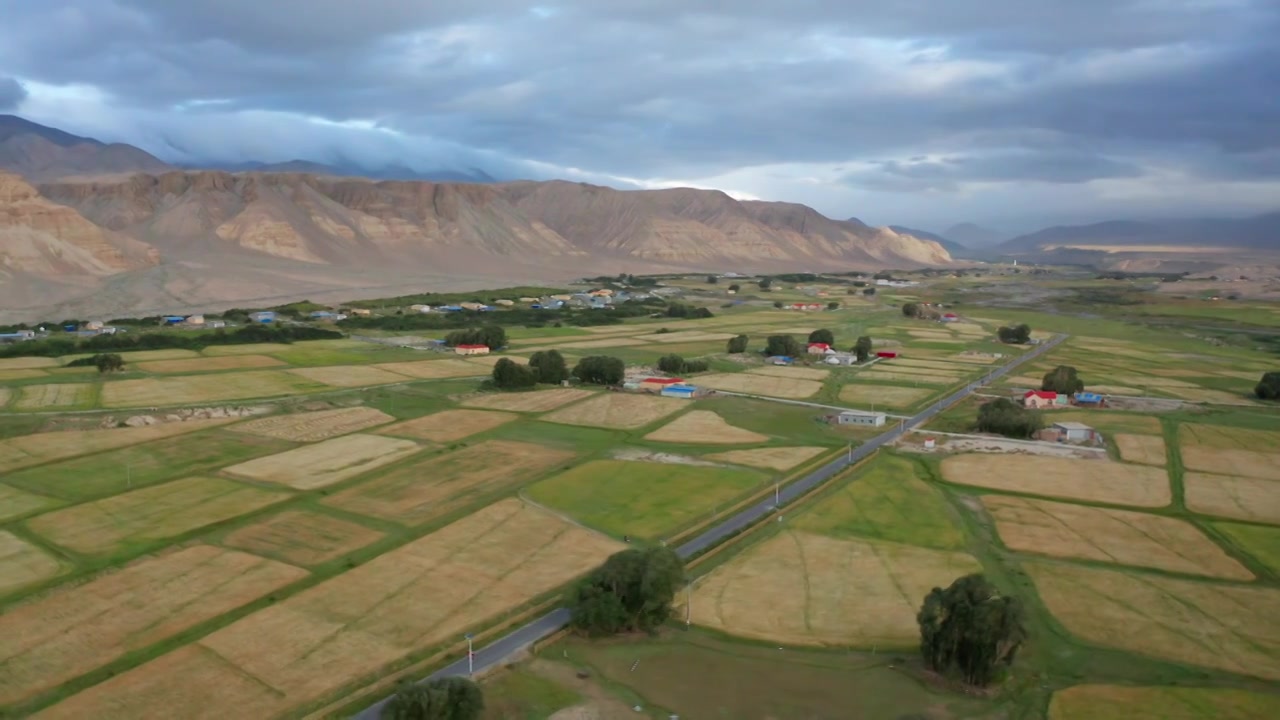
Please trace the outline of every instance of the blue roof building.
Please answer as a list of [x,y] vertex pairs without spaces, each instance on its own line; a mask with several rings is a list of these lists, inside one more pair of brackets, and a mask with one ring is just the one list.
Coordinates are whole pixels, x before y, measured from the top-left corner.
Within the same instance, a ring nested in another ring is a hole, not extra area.
[[1077,403],[1088,404],[1099,404],[1102,402],[1103,398],[1101,394],[1089,392],[1076,392],[1074,398]]
[[659,394],[665,397],[672,397],[684,399],[690,399],[694,398],[697,391],[695,386],[677,384],[679,385],[670,385],[663,388]]

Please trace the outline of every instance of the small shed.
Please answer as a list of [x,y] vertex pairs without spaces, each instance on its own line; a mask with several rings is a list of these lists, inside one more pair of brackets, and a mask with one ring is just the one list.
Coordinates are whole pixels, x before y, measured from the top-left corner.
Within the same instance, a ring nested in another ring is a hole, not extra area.
[[895,351],[878,351],[875,353],[877,358],[886,359],[895,359],[899,357],[899,353]]
[[767,360],[768,364],[784,366],[793,364],[793,358],[786,356],[770,356]]
[[364,308],[352,308],[349,313],[350,315],[360,317],[367,317],[371,316],[371,310]]
[[695,386],[679,384],[665,386],[660,392],[660,395],[664,397],[671,397],[685,399],[693,399],[697,393],[697,389]]
[[454,347],[455,353],[459,355],[486,355],[490,353],[490,349],[487,345],[479,344],[461,344]]
[[1091,427],[1081,423],[1075,422],[1057,422],[1052,424],[1052,428],[1060,433],[1060,437],[1069,442],[1083,442],[1094,441],[1097,432]]
[[836,417],[837,424],[842,425],[855,425],[879,427],[885,425],[886,419],[885,413],[850,410],[840,412]]
[[249,314],[249,318],[252,322],[263,323],[269,323],[274,322],[276,318],[276,313],[269,311],[253,312]]
[[216,329],[226,328],[226,322],[223,320],[211,320],[206,322],[206,327]]
[[166,316],[163,318],[163,322],[168,325],[175,325],[181,323],[186,319],[182,316]]
[[1077,404],[1086,405],[1101,405],[1103,402],[1103,398],[1101,394],[1081,391],[1074,394],[1074,400]]

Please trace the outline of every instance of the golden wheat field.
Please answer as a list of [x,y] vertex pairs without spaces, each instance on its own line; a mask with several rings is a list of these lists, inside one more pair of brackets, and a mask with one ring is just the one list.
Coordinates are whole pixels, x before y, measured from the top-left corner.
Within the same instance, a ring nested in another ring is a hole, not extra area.
[[1273,620],[1280,611],[1280,590],[1210,583],[1056,563],[1024,563],[1024,567],[1034,581],[1047,608],[1072,633],[1085,641],[1176,662],[1188,663],[1273,680],[1280,679],[1280,626]]
[[1255,720],[1268,717],[1280,717],[1280,696],[1228,688],[1159,687],[1138,687],[1123,685],[1079,685],[1055,692],[1049,707],[1048,720],[1132,720],[1143,717],[1177,720]]
[[0,440],[0,469],[11,470],[51,461],[70,458],[195,432],[234,422],[235,418],[215,419],[165,423],[150,426],[87,430],[78,430],[41,433]]
[[487,367],[456,358],[386,363],[379,364],[372,366],[397,374],[419,379],[442,379],[460,377],[473,377],[489,374],[490,370]]
[[830,370],[821,368],[812,368],[777,366],[767,366],[758,368],[752,368],[746,372],[753,374],[783,378],[794,378],[824,382],[830,375]]
[[11,388],[6,387],[0,387],[0,409],[4,409],[8,404],[12,396]]
[[800,645],[911,647],[918,641],[919,630],[915,617],[919,604],[932,587],[946,586],[959,577],[980,570],[978,562],[968,554],[931,550],[881,541],[841,540],[801,531],[785,531],[743,552],[698,582],[693,591],[691,614],[693,623],[743,637]]
[[251,460],[223,469],[224,474],[254,481],[277,483],[303,491],[331,485],[402,459],[418,451],[421,447],[411,441],[365,434],[354,434],[331,439],[322,442]]
[[[66,586],[5,611],[0,617],[0,705],[26,700],[131,652],[163,640],[307,576],[307,571],[243,553],[199,545],[147,558],[79,585]],[[94,712],[79,717],[94,717]]]
[[1235,477],[1187,471],[1184,475],[1185,503],[1189,509],[1202,514],[1265,523],[1280,524],[1280,484],[1274,481],[1243,477]]
[[540,413],[552,410],[572,402],[583,399],[592,395],[591,391],[581,389],[562,388],[556,389],[514,393],[497,393],[480,395],[467,398],[460,403],[465,407],[522,412]]
[[450,409],[387,426],[379,430],[380,434],[404,437],[439,443],[447,443],[490,430],[518,419],[519,415],[503,412],[468,409]]
[[1178,431],[1180,444],[1225,449],[1254,450],[1262,451],[1280,449],[1280,432],[1268,431],[1207,424],[1184,423],[1180,425]]
[[289,372],[311,381],[337,387],[362,387],[400,383],[410,381],[409,377],[376,367],[365,365],[340,365],[290,369]]
[[18,397],[14,405],[15,409],[24,410],[63,409],[88,406],[92,404],[94,385],[86,383],[55,383],[23,386],[19,389]]
[[591,399],[561,408],[542,416],[541,420],[564,424],[621,429],[633,429],[643,427],[685,408],[688,404],[684,400],[618,392],[607,392]]
[[791,399],[799,399],[811,397],[822,389],[822,383],[813,380],[777,377],[744,372],[707,375],[697,378],[697,385],[718,390]]
[[1006,546],[1013,550],[1057,557],[1076,558],[1153,568],[1176,572],[1243,581],[1254,580],[1254,575],[1193,525],[1183,520],[1136,512],[1014,497],[989,495],[982,498],[984,504],[995,520],[999,536]]
[[862,379],[874,381],[882,381],[908,383],[914,385],[952,385],[962,380],[961,376],[942,373],[931,371],[929,375],[906,372],[897,372],[891,369],[879,369],[878,365],[860,372]]
[[848,384],[841,388],[839,397],[841,401],[862,406],[882,406],[892,408],[903,408],[912,406],[930,395],[935,391],[928,388],[924,388],[871,384]]
[[155,360],[136,363],[130,366],[135,369],[153,373],[189,373],[254,368],[276,367],[286,365],[283,361],[264,355],[240,355],[236,356],[207,357],[167,360]]
[[769,436],[733,426],[715,412],[702,410],[692,410],[645,436],[645,439],[656,442],[698,444],[751,444],[769,441]]
[[366,546],[383,537],[383,533],[352,522],[310,510],[287,510],[229,533],[221,542],[225,545],[296,565],[309,566],[321,564],[336,559],[349,552]]
[[331,388],[281,370],[248,370],[244,371],[202,375],[161,377],[111,381],[104,384],[101,391],[101,405],[106,408],[132,408],[173,406],[255,398],[263,398],[323,391]]
[[145,488],[51,512],[28,521],[28,526],[38,534],[60,546],[85,554],[101,554],[115,552],[127,544],[167,539],[286,500],[292,495],[282,491],[264,489],[218,478],[192,477]]
[[530,358],[517,355],[485,355],[464,358],[468,362],[483,365],[491,368],[497,364],[501,360],[506,359],[521,365],[527,365]]
[[754,467],[784,471],[797,466],[829,450],[829,448],[801,446],[797,447],[776,447],[723,452],[705,456],[707,459]]
[[964,485],[1053,497],[1143,507],[1162,507],[1173,500],[1167,475],[1163,469],[1099,460],[1020,455],[1006,455],[974,453],[947,457],[941,464],[944,478],[948,481]]
[[1124,461],[1157,466],[1164,466],[1166,462],[1166,448],[1163,438],[1159,436],[1139,435],[1121,433],[1113,436],[1121,457]]
[[392,422],[395,418],[374,408],[362,407],[354,407],[329,410],[276,415],[237,424],[227,429],[232,431],[251,435],[264,436],[295,442],[314,442],[367,429]]
[[50,375],[46,371],[38,369],[13,369],[9,370],[0,370],[0,382],[7,381],[29,379],[43,377],[47,377]]
[[1280,452],[1260,452],[1248,450],[1230,449],[1184,444],[1179,450],[1186,469],[1269,480],[1280,480]]
[[64,566],[59,560],[38,547],[7,531],[0,530],[0,596],[28,585],[57,576],[63,572]]
[[240,345],[215,345],[204,348],[200,353],[205,356],[215,357],[253,354],[267,354],[273,352],[285,351],[296,348],[303,348],[308,346],[310,342],[295,344],[261,343]]
[[0,358],[0,370],[19,370],[24,369],[58,367],[58,361],[52,358],[40,357],[17,357],[13,358]]
[[637,340],[665,344],[710,342],[719,341],[726,341],[736,336],[731,333],[694,330],[686,330],[667,333],[659,333],[640,335],[633,337]]
[[522,442],[491,440],[441,455],[429,457],[338,493],[324,500],[325,504],[352,512],[411,525],[418,525],[461,509],[524,483],[553,468],[567,464],[575,455],[570,451]]
[[526,352],[535,352],[555,349],[559,350],[568,349],[596,349],[648,345],[648,341],[627,337],[608,337],[599,339],[571,340],[566,343],[562,337],[552,344],[539,346],[521,347],[520,350]]
[[[353,681],[374,677],[413,651],[462,637],[461,633],[566,582],[593,567],[622,545],[515,500],[505,500],[240,620],[182,648],[119,675],[49,708],[37,717],[111,719],[162,716],[193,718],[225,718],[226,707],[235,707],[241,720],[273,717],[332,695]],[[192,692],[192,687],[217,688],[216,704],[204,690]]]

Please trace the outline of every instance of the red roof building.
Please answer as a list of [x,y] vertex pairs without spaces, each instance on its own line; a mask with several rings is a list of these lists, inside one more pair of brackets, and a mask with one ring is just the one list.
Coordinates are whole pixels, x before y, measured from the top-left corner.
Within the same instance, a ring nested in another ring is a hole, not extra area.
[[829,344],[825,343],[809,343],[807,347],[807,352],[810,354],[825,354],[831,352],[831,348]]
[[680,378],[661,378],[651,377],[643,380],[642,383],[645,383],[659,385],[672,385],[684,383],[684,380]]
[[1051,407],[1060,403],[1059,394],[1053,391],[1035,390],[1030,390],[1023,394],[1024,407],[1031,408],[1040,408]]
[[1029,390],[1024,394],[1024,398],[1034,396],[1049,400],[1057,400],[1058,393],[1054,391],[1034,390]]
[[884,359],[893,359],[899,356],[896,351],[876,351],[876,357]]

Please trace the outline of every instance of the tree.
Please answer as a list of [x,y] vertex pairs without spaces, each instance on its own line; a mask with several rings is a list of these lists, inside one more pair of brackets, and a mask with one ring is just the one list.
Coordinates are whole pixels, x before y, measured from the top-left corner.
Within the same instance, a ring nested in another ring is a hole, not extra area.
[[998,329],[998,337],[1000,341],[1009,344],[1025,344],[1029,342],[1031,333],[1030,327],[1024,323],[1013,327],[1003,326]]
[[977,428],[980,432],[990,432],[1018,439],[1029,439],[1038,431],[1044,427],[1043,417],[1039,412],[1027,409],[1007,398],[999,398],[983,405],[978,409]]
[[766,356],[782,356],[797,357],[804,354],[804,350],[794,336],[788,335],[774,335],[767,338],[765,352]]
[[97,368],[100,374],[104,374],[112,372],[122,371],[124,367],[124,360],[119,354],[111,353],[105,354],[97,354],[93,356],[92,361],[93,365]]
[[718,284],[718,277],[714,275],[707,275],[706,280],[707,284]]
[[735,283],[729,285],[727,289],[730,291],[735,293],[741,290],[740,284]]
[[1069,395],[1083,391],[1084,383],[1078,376],[1076,368],[1069,366],[1059,366],[1044,375],[1041,389]]
[[537,374],[537,381],[546,384],[560,384],[570,376],[564,357],[556,350],[534,352],[529,359],[529,366]]
[[403,684],[391,698],[381,711],[380,717],[386,720],[478,720],[484,711],[484,699],[482,689],[468,678],[454,676],[436,679],[425,683]]
[[628,549],[613,555],[576,586],[571,601],[572,627],[590,636],[604,636],[636,631],[653,632],[669,618],[672,612],[671,604],[676,592],[685,580],[682,562],[672,549],[664,546]]
[[1280,399],[1280,372],[1267,372],[1262,377],[1255,389],[1255,393],[1258,398],[1266,400],[1275,400]]
[[921,637],[921,653],[926,666],[942,675],[955,676],[972,685],[987,686],[997,679],[1014,661],[1017,651],[1027,638],[1022,605],[1017,598],[1002,595],[980,574],[973,574],[958,579],[945,590],[936,587],[927,595],[917,616]]
[[749,339],[748,335],[738,335],[728,341],[726,349],[729,354],[736,354],[745,353],[748,347]]
[[828,329],[818,329],[811,332],[808,337],[808,343],[818,343],[830,345],[834,345],[834,334]]
[[758,283],[758,287],[762,290],[767,290],[771,287],[772,283],[772,278],[764,277]]
[[572,371],[573,376],[585,383],[603,385],[617,385],[623,382],[625,375],[625,364],[620,358],[606,356],[589,356],[581,359]]
[[904,316],[913,318],[918,316],[920,311],[920,305],[917,303],[904,303],[902,307],[902,312]]
[[863,295],[868,297],[876,295],[876,288],[872,287],[868,287],[862,291]]
[[840,303],[837,301],[829,301],[827,305],[827,310],[833,311],[840,309]]
[[657,367],[661,372],[673,375],[678,374],[684,371],[685,363],[684,359],[680,356],[675,354],[671,354],[660,357],[657,363]]
[[778,300],[780,301],[774,301],[773,306],[777,309],[781,309],[784,305],[782,301]]
[[534,369],[517,363],[506,357],[499,359],[492,369],[492,380],[495,387],[505,390],[521,390],[533,388],[538,383],[538,372]]
[[853,350],[855,354],[857,362],[862,363],[867,361],[871,354],[873,346],[872,339],[868,336],[860,336],[856,341]]
[[505,330],[501,326],[493,325],[488,325],[478,328],[468,328],[454,331],[445,336],[445,344],[453,348],[459,345],[485,345],[494,350],[504,347],[507,343]]

